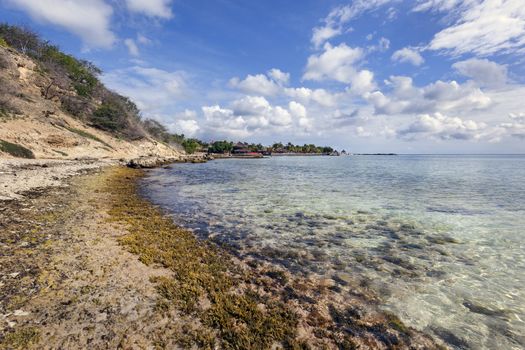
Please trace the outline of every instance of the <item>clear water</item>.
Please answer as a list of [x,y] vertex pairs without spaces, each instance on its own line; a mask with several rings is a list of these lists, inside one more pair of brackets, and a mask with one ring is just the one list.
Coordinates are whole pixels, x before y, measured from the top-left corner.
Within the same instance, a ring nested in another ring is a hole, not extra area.
[[321,275],[333,278],[344,275],[363,281],[379,294],[384,308],[395,313],[407,324],[444,339],[454,348],[493,349],[525,349],[525,156],[352,156],[348,157],[282,157],[248,160],[220,160],[202,164],[174,164],[171,169],[153,169],[143,183],[144,194],[171,213],[176,221],[202,235],[228,244],[241,254],[258,254],[299,273]]

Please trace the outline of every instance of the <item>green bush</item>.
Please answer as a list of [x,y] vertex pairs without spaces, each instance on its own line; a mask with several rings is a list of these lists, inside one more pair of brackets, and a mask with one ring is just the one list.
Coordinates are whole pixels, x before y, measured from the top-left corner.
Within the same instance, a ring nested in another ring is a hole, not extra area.
[[92,95],[98,84],[98,79],[96,78],[96,74],[100,73],[100,70],[87,61],[80,61],[73,57],[62,52],[55,46],[48,46],[45,50],[43,56],[43,61],[58,65],[64,68],[72,82],[72,84],[78,95],[85,97]]
[[0,151],[7,153],[15,157],[23,158],[34,159],[35,157],[32,151],[20,145],[8,142],[9,141],[0,140]]
[[182,142],[182,145],[187,154],[191,154],[195,153],[195,152],[201,145],[199,141],[195,139],[187,139]]
[[114,106],[107,104],[103,104],[94,112],[92,117],[90,121],[93,125],[93,126],[103,130],[113,132],[118,130],[121,128],[122,120],[122,115],[120,111]]
[[0,46],[5,47],[9,47],[8,43],[7,43],[3,37],[0,37]]
[[233,144],[232,142],[224,141],[217,141],[210,145],[209,149],[208,147],[208,152],[213,153],[222,153],[231,152],[233,149]]

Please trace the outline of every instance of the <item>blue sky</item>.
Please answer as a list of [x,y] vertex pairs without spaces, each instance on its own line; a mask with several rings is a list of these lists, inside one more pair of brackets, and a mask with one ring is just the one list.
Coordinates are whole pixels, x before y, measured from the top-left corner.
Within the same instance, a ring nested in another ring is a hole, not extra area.
[[384,0],[340,1],[330,0],[279,1],[203,0],[0,0],[0,21],[29,26],[67,52],[94,62],[105,71],[101,78],[110,88],[132,98],[142,110],[144,116],[162,121],[173,131],[208,140],[227,139],[271,143],[276,141],[327,144],[357,152],[440,153],[525,153],[525,7],[522,0],[422,0],[416,1]]

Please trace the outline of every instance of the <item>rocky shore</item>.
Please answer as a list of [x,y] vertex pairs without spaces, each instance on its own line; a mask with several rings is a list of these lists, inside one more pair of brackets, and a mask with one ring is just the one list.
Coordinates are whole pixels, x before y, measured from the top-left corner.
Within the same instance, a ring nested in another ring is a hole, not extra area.
[[[125,167],[117,161],[1,161],[0,166],[1,202],[0,213],[0,349],[103,349],[107,348],[148,349],[152,348],[255,349],[285,348],[294,349],[433,349],[441,347],[427,336],[405,326],[393,315],[381,312],[364,287],[356,286],[351,297],[342,299],[331,281],[300,278],[265,262],[254,259],[242,261],[211,242],[196,239],[192,232],[178,227],[161,211],[137,195],[137,180],[144,176],[144,171],[132,168],[146,168],[171,162],[175,159],[140,159]],[[175,161],[206,161],[198,157]]]

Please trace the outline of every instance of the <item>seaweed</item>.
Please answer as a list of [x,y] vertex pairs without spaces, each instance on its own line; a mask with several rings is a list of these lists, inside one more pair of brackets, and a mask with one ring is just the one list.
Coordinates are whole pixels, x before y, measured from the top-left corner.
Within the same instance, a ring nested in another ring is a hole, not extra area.
[[[110,221],[126,225],[129,234],[121,238],[120,242],[131,252],[137,255],[142,262],[149,265],[160,265],[173,271],[173,276],[158,277],[153,280],[163,301],[158,304],[158,311],[164,311],[173,307],[184,315],[193,316],[200,320],[205,332],[215,331],[222,348],[229,349],[270,349],[274,343],[279,343],[286,348],[299,348],[300,344],[296,340],[297,316],[283,301],[266,298],[246,288],[242,288],[243,281],[252,278],[236,266],[229,255],[215,246],[211,242],[197,239],[192,232],[178,227],[157,208],[137,195],[135,181],[143,175],[142,171],[123,168],[119,168],[107,183],[106,190],[111,196]],[[191,332],[179,339],[180,345],[188,347],[190,343],[204,347],[211,347],[207,337],[200,339],[202,332]]]

